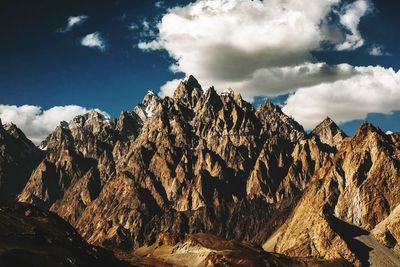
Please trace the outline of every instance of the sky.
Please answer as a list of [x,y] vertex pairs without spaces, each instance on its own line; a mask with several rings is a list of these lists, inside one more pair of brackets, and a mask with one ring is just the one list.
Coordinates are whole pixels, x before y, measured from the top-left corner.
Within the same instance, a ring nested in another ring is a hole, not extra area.
[[387,131],[400,131],[400,59],[400,19],[397,14],[400,4],[392,0],[240,0],[175,0],[171,1],[97,0],[43,0],[39,1],[21,0],[1,0],[0,5],[0,31],[2,35],[0,46],[0,117],[3,122],[14,122],[37,144],[61,122],[93,109],[115,118],[124,110],[131,110],[141,100],[148,90],[153,90],[163,96],[171,95],[181,79],[192,73],[205,88],[214,85],[219,92],[228,88],[239,91],[246,100],[258,104],[269,98],[282,106],[283,111],[297,120],[307,129],[311,129],[327,116],[335,120],[350,135],[362,122],[369,121]]

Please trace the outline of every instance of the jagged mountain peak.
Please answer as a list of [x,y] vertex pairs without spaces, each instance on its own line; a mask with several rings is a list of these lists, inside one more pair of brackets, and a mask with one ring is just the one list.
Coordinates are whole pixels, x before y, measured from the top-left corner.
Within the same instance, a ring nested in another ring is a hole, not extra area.
[[325,119],[312,130],[311,135],[313,135],[318,136],[321,142],[329,145],[335,147],[339,147],[341,143],[347,136],[331,118],[327,116]]
[[[293,121],[295,120],[285,114],[279,106],[274,104],[270,99],[266,99],[264,105],[259,105],[257,109],[257,113],[262,114],[260,113],[266,114],[270,114],[277,115],[281,116],[282,115],[288,119],[289,120]],[[298,124],[297,121],[296,123]]]
[[243,99],[240,93],[238,92],[237,92],[231,88],[228,88],[220,93],[220,97],[224,99],[225,98],[233,99],[234,101],[240,105],[242,105]]
[[109,117],[95,110],[91,110],[91,111],[82,115],[79,115],[72,119],[72,121],[68,124],[73,124],[79,127],[85,127],[92,126],[95,124],[99,124],[110,123],[111,121]]
[[159,100],[160,100],[160,97],[152,90],[148,90],[141,103],[146,104],[154,100],[154,99]]
[[202,87],[198,81],[193,75],[189,75],[189,77],[182,82],[189,88],[192,89],[197,89],[201,91],[202,91]]
[[370,123],[366,122],[367,123],[363,123],[356,131],[355,136],[362,135],[367,135],[372,133],[373,134],[385,135],[385,133],[378,127],[377,127]]
[[161,104],[162,100],[158,95],[153,92],[153,91],[149,90],[140,103],[134,108],[133,112],[137,114],[142,121],[143,122],[145,122],[148,118],[152,117],[157,110],[158,106]]
[[203,91],[201,86],[197,80],[197,79],[190,75],[187,79],[180,82],[180,83],[174,92],[173,97],[174,100],[181,103],[190,108],[194,108],[196,105],[198,101],[203,94]]
[[358,148],[359,151],[374,149],[382,151],[387,151],[387,148],[391,147],[394,143],[392,142],[396,142],[395,139],[392,139],[391,136],[385,134],[380,128],[375,126],[370,123],[364,123],[357,129],[353,137],[350,141],[350,143],[354,148]]
[[263,127],[261,134],[270,136],[277,134],[283,135],[289,137],[292,142],[294,142],[304,138],[305,134],[304,128],[296,121],[291,117],[287,115],[283,112],[279,106],[275,105],[268,99],[267,99],[264,105],[259,105],[255,113],[262,123]]
[[220,95],[223,96],[228,96],[232,97],[235,93],[235,91],[231,88],[229,88],[227,89],[223,91],[222,91]]
[[20,138],[27,139],[25,135],[15,124],[11,123],[4,123],[6,124],[2,125],[3,128],[7,133],[15,138]]
[[273,104],[271,100],[270,99],[266,99],[265,103],[263,107],[264,107],[269,110],[273,111],[278,110],[280,110],[279,106]]

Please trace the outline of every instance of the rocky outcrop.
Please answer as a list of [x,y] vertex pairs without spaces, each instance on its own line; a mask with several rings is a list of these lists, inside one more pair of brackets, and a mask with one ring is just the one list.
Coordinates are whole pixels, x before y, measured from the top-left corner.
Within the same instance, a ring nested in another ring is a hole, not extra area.
[[27,182],[31,173],[37,165],[41,159],[42,155],[41,151],[24,135],[24,133],[13,124],[7,124],[3,125],[0,120],[0,201],[11,201],[15,200],[17,194],[20,193],[24,186]]
[[140,123],[142,124],[150,117],[156,112],[159,107],[161,100],[153,91],[148,91],[141,103],[140,103],[134,108],[133,113],[135,113],[140,119],[139,123],[138,121],[132,123],[134,124]]
[[191,75],[187,78],[188,79],[181,82],[180,83],[174,93],[173,98],[175,101],[179,102],[188,107],[193,108],[195,107],[203,92],[202,88],[198,81]]
[[375,227],[372,231],[373,236],[379,241],[386,246],[393,249],[398,253],[400,253],[400,249],[399,245],[400,239],[400,206],[397,206],[386,219],[382,221],[377,225]]

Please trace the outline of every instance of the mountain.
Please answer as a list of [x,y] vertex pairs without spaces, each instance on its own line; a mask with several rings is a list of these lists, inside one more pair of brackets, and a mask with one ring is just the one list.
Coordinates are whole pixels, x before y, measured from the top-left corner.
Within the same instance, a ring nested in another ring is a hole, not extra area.
[[[193,251],[197,260],[213,259],[211,265],[218,265],[221,256],[228,265],[235,265],[237,258],[225,256],[225,250],[231,251],[231,255],[247,255],[258,262],[295,265],[317,266],[334,264],[366,265],[370,262],[396,266],[399,235],[396,229],[400,202],[399,180],[400,135],[396,133],[388,135],[372,125],[366,124],[359,128],[354,136],[349,137],[328,117],[309,133],[297,122],[268,100],[257,108],[244,100],[240,94],[231,89],[218,94],[213,87],[204,90],[195,77],[191,76],[179,84],[172,97],[161,98],[150,91],[132,111],[123,112],[114,120],[94,111],[59,125],[42,144],[45,154],[19,194],[18,199],[52,211],[72,225],[88,243],[112,250],[121,257],[132,257],[132,261],[172,264],[186,264],[175,261],[183,251]],[[211,247],[210,242],[222,244],[220,248]],[[268,253],[257,250],[262,245]],[[310,261],[300,260],[311,257]]]
[[316,169],[332,156],[331,150],[316,139],[308,140],[302,127],[270,102],[256,110],[239,95],[231,90],[219,95],[212,87],[204,92],[193,76],[179,85],[173,97],[161,99],[149,91],[142,102],[131,112],[121,114],[120,118],[113,122],[94,112],[76,118],[68,123],[62,123],[43,144],[47,149],[46,157],[34,172],[19,197],[19,201],[28,202],[52,210],[70,223],[91,243],[113,249],[128,250],[151,243],[161,234],[168,232],[178,241],[187,234],[205,231],[219,236],[242,241],[262,242],[272,229],[283,221],[292,203],[303,191]]
[[2,124],[0,119],[0,201],[10,201],[15,200],[17,194],[19,194],[28,180],[31,173],[41,159],[42,155],[41,151],[24,135],[24,133],[13,124]]
[[318,136],[322,143],[324,143],[334,147],[338,147],[347,136],[346,135],[337,125],[335,122],[328,117],[326,117],[326,119],[319,124],[312,130],[311,134],[314,135]]
[[[387,247],[394,247],[397,241],[390,233],[387,228],[392,221],[396,221],[396,208],[400,200],[397,188],[399,187],[399,166],[400,147],[388,136],[379,129],[369,124],[364,124],[359,128],[354,136],[344,141],[331,163],[322,168],[316,173],[314,182],[310,184],[305,193],[283,226],[274,233],[264,245],[265,249],[274,251],[293,256],[308,257],[318,257],[328,259],[344,258],[350,262],[364,266],[369,262],[374,264],[387,263],[381,266],[395,266],[400,264],[399,258],[393,251],[389,251],[382,245],[388,245],[387,240],[393,243]],[[373,230],[375,236],[383,243],[374,242],[369,230]],[[386,256],[377,258],[381,251],[385,252]]]
[[0,210],[0,266],[8,267],[17,266],[130,266],[127,264],[118,260],[110,253],[101,248],[91,246],[85,242],[75,230],[67,223],[54,214],[40,210],[30,205],[18,203],[11,205],[1,205]]

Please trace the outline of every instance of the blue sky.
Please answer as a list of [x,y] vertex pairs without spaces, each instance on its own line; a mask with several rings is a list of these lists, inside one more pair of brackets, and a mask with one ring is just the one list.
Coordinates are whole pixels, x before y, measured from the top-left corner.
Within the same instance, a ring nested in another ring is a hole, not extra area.
[[[74,104],[92,108],[99,107],[116,117],[121,111],[133,108],[148,89],[157,89],[167,80],[175,76],[168,69],[169,61],[163,53],[155,54],[145,53],[134,47],[138,40],[138,32],[128,30],[131,23],[141,24],[145,18],[152,19],[163,11],[154,6],[154,1],[75,1],[68,0],[54,1],[35,1],[5,0],[0,3],[0,25],[3,36],[0,46],[0,81],[1,103],[20,105],[27,104],[38,105],[46,109],[53,106]],[[80,38],[92,32],[102,32],[108,48],[103,52],[79,45]],[[81,15],[85,13],[89,18],[85,23],[65,33],[57,33],[58,29],[66,26],[68,17]]]
[[[307,47],[289,46],[270,54],[266,51],[275,51],[268,39],[258,41],[258,35],[268,35],[269,20],[277,19],[276,14],[271,18],[268,12],[259,12],[259,16],[267,16],[260,21],[262,28],[248,13],[257,8],[268,10],[268,1],[255,1],[246,6],[237,4],[225,5],[213,5],[205,9],[202,5],[203,0],[191,1],[137,1],[129,0],[108,1],[46,0],[40,1],[2,0],[0,4],[0,30],[2,37],[0,44],[0,104],[4,106],[2,121],[12,120],[29,133],[31,125],[25,125],[26,117],[20,118],[22,110],[14,108],[12,114],[6,107],[28,105],[40,107],[34,116],[42,116],[42,112],[56,106],[75,105],[89,109],[97,108],[115,117],[123,110],[130,110],[140,101],[148,90],[152,89],[166,95],[171,91],[170,87],[175,85],[174,80],[193,73],[206,87],[214,83],[220,91],[229,86],[239,90],[247,99],[271,97],[284,106],[288,96],[291,102],[283,109],[307,126],[328,115],[340,121],[350,121],[340,124],[349,135],[365,120],[378,124],[385,130],[400,131],[399,112],[387,114],[398,107],[389,100],[378,96],[376,102],[367,102],[361,111],[348,108],[361,102],[350,102],[344,109],[355,116],[342,115],[338,106],[342,101],[340,97],[331,99],[334,107],[325,109],[314,102],[324,103],[328,90],[325,85],[357,75],[367,75],[368,86],[375,84],[375,78],[386,74],[389,80],[399,71],[399,38],[400,20],[397,13],[400,6],[396,1],[384,0],[339,1],[333,5],[321,6],[318,14],[306,14],[306,18],[315,15],[314,26],[319,28],[317,33],[313,32],[316,39],[324,35],[323,42],[315,42],[303,33],[289,33],[283,28],[281,33],[272,28],[271,36],[292,38],[290,42],[302,44]],[[232,29],[229,21],[215,27],[226,27],[226,31],[212,30],[207,36],[206,20],[194,17],[180,24],[200,6],[204,8],[196,15],[207,17],[211,21],[219,16],[222,9],[228,8],[227,16],[238,16],[244,21],[242,29]],[[222,41],[217,44],[234,54],[229,60],[215,43],[209,41],[222,37],[228,39],[233,35],[247,36],[250,44],[240,43],[237,47],[231,43]],[[279,80],[269,83],[270,76],[265,76],[262,81],[248,79],[249,75],[255,75],[257,70],[275,74],[273,78],[282,76],[283,83]],[[364,79],[332,85],[332,91],[337,91],[343,86],[354,92]],[[280,6],[279,0],[270,0],[279,8],[293,9],[297,12],[310,12],[294,5]],[[304,70],[304,65],[315,81],[310,83],[299,76]],[[400,88],[393,84],[386,89],[392,93],[387,98],[393,97]],[[86,47],[81,40],[91,34],[97,34],[98,40],[89,39]],[[262,55],[260,61],[269,61],[256,63],[247,55]],[[83,15],[75,24],[68,26],[69,19]],[[219,62],[206,57],[213,53],[214,57],[222,56]],[[365,13],[353,3],[367,5]],[[311,108],[303,115],[298,115],[303,109],[303,105]],[[315,91],[323,99],[310,99]],[[195,43],[191,43],[194,36],[203,36]],[[255,73],[245,74],[240,73],[253,68]],[[236,58],[238,49],[247,53]],[[161,23],[162,29],[156,24],[164,17],[168,18]],[[335,67],[345,62],[352,67]],[[298,67],[290,77],[285,73]],[[359,66],[371,66],[375,68],[354,69]],[[327,29],[333,32],[329,37],[324,36]],[[200,54],[193,57],[191,47]],[[288,13],[282,12],[283,20],[287,19]],[[375,66],[382,66],[384,70],[377,70]],[[167,8],[181,6],[173,11]],[[321,27],[322,21],[330,27]],[[308,111],[313,120],[306,118]],[[350,48],[343,48],[346,44],[350,42]],[[304,87],[311,87],[306,90],[297,90]],[[179,28],[186,29],[177,34]],[[172,65],[177,72],[170,71]],[[102,41],[102,47],[95,41]],[[382,81],[376,81],[378,88]],[[172,38],[181,38],[179,42]],[[193,7],[186,7],[191,2]],[[171,26],[168,22],[177,23]],[[255,2],[258,6],[251,6]],[[361,94],[368,94],[371,90]],[[296,53],[290,54],[295,49]]]

